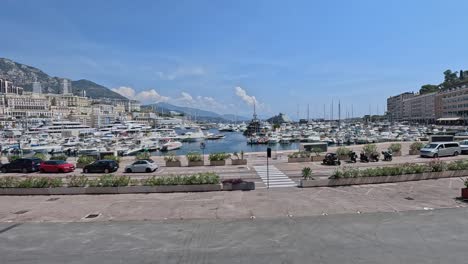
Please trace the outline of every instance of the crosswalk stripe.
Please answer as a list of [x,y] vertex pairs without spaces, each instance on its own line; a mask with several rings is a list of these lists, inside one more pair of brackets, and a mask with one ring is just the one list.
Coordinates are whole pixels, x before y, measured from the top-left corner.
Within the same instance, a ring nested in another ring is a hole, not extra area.
[[[269,179],[269,185],[271,188],[280,187],[294,187],[298,185],[293,181],[291,179],[278,169],[272,165],[270,165],[267,170],[267,166],[253,166],[253,167],[265,185],[267,185]],[[267,172],[268,171],[269,176],[268,178]]]

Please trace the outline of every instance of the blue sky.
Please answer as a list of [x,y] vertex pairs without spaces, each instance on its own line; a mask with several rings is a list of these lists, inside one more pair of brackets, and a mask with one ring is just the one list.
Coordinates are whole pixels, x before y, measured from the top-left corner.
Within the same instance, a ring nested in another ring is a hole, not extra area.
[[37,67],[54,76],[91,80],[146,102],[165,101],[179,105],[194,106],[223,113],[251,115],[253,101],[257,101],[259,113],[265,117],[282,111],[296,119],[299,105],[299,117],[305,117],[308,103],[311,117],[323,117],[324,103],[329,116],[331,100],[342,102],[342,116],[353,107],[355,115],[367,114],[370,107],[373,114],[384,111],[387,97],[405,91],[417,91],[422,84],[441,82],[443,70],[468,70],[468,29],[466,19],[467,1],[396,0],[390,1],[365,0],[349,1],[273,1],[229,0],[153,1],[60,1],[46,0],[40,1],[2,0],[0,19],[2,38],[0,42],[0,57],[4,57]]

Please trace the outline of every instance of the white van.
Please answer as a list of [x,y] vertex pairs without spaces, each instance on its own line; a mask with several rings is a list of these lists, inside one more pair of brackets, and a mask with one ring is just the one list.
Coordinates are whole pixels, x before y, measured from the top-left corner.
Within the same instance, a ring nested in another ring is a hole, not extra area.
[[420,151],[420,156],[423,157],[432,157],[434,158],[446,156],[456,156],[460,154],[461,150],[460,146],[458,142],[432,142],[423,147]]

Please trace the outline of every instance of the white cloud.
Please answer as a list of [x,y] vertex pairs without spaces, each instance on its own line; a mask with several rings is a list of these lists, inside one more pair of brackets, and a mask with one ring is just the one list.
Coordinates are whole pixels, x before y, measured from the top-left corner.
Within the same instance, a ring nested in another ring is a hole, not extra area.
[[151,103],[164,102],[169,100],[170,98],[169,97],[160,95],[155,89],[145,90],[137,93],[133,88],[124,86],[117,88],[113,88],[112,91],[116,92],[128,98],[133,100],[137,100],[143,103]]
[[182,78],[187,77],[201,76],[206,74],[206,70],[202,67],[180,67],[173,71],[161,72],[163,71],[157,71],[156,74],[160,79],[165,80],[174,80]]
[[245,102],[252,107],[255,103],[258,107],[259,103],[255,97],[256,96],[251,96],[247,94],[247,93],[243,88],[239,87],[235,87],[235,91],[237,96],[238,96]]
[[192,102],[193,101],[193,97],[188,93],[186,92],[182,92],[181,95],[182,95],[181,100],[189,102]]
[[181,97],[172,100],[174,103],[192,107],[204,109],[209,110],[213,110],[213,111],[226,109],[226,106],[224,104],[220,103],[215,99],[212,97],[203,96],[197,95],[199,96],[193,96],[190,94],[186,92],[181,92]]

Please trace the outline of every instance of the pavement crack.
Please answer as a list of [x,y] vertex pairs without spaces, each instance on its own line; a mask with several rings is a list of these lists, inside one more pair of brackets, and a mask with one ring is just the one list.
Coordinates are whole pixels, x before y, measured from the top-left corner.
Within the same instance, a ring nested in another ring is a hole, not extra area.
[[1,234],[10,230],[23,224],[21,223],[18,223],[11,225],[5,228],[0,230],[0,234]]

